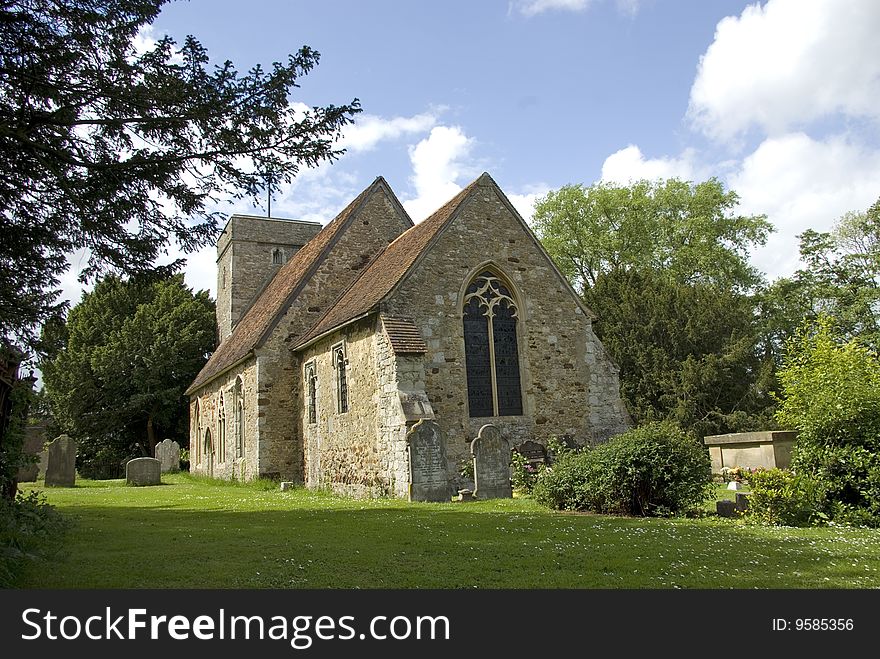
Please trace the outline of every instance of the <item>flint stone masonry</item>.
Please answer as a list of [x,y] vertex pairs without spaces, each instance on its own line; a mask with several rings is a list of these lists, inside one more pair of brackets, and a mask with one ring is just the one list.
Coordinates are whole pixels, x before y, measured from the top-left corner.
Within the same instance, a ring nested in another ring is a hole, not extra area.
[[145,457],[129,460],[126,464],[126,484],[133,486],[152,486],[161,484],[161,465],[159,459]]
[[160,461],[161,469],[161,473],[175,473],[179,471],[180,463],[180,448],[178,442],[166,439],[156,445],[155,450],[155,458]]
[[438,424],[432,420],[419,420],[407,434],[407,441],[409,449],[410,480],[409,487],[409,501],[447,502],[451,499],[444,437]]
[[713,473],[718,474],[725,467],[767,468],[789,468],[792,448],[797,435],[796,431],[765,431],[706,436],[703,443],[708,446]]
[[77,450],[77,442],[64,433],[48,444],[47,449],[47,463],[45,475],[45,485],[57,487],[75,487],[76,471],[75,467]]
[[512,489],[510,475],[511,450],[508,441],[502,437],[501,432],[493,425],[487,424],[480,429],[478,437],[471,442],[471,451],[474,461],[474,474],[475,484],[474,497],[480,500],[498,498],[512,498]]

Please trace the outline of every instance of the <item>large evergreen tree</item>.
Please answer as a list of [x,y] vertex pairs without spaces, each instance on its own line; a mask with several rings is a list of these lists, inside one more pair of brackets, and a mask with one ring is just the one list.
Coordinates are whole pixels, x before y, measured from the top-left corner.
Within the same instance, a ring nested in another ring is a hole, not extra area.
[[749,429],[768,422],[773,363],[759,351],[755,293],[762,277],[746,259],[750,247],[763,243],[771,227],[764,217],[736,214],[737,196],[714,179],[696,185],[674,179],[655,182],[642,181],[628,186],[605,184],[568,186],[550,193],[536,204],[535,225],[540,239],[596,316],[595,331],[620,367],[621,393],[636,422],[671,419],[698,435]]
[[124,280],[111,276],[104,279],[71,310],[66,326],[54,326],[50,343],[55,346],[50,356],[41,364],[45,387],[56,419],[64,430],[81,441],[83,461],[102,455],[124,458],[139,454],[152,455],[156,442],[169,435],[185,444],[188,405],[183,393],[202,367],[214,345],[216,326],[214,304],[206,291],[195,293],[184,284],[182,274],[168,278]]
[[68,266],[65,256],[81,248],[88,252],[85,280],[107,271],[133,273],[150,270],[173,239],[187,252],[213,242],[218,224],[211,202],[221,198],[261,197],[270,174],[276,184],[290,181],[302,166],[313,166],[339,156],[334,139],[359,109],[358,101],[310,108],[291,99],[291,92],[318,63],[320,54],[306,46],[268,69],[257,66],[241,75],[229,60],[212,66],[205,48],[191,35],[180,46],[166,36],[145,52],[136,51],[135,36],[154,21],[166,0],[0,0],[0,335],[24,347],[35,338],[36,326],[65,307],[58,299],[58,279]]

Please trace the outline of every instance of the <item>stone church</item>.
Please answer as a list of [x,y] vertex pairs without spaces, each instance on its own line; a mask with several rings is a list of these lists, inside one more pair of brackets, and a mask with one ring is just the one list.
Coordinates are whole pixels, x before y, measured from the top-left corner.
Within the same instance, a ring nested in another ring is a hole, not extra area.
[[463,483],[459,468],[470,459],[470,441],[490,422],[513,447],[527,440],[543,443],[552,436],[584,443],[601,441],[628,428],[631,422],[620,398],[617,370],[591,329],[592,316],[493,179],[485,173],[425,220],[415,226],[384,179],[379,177],[323,229],[318,223],[232,215],[217,243],[219,345],[189,389],[191,420],[190,450],[191,472],[227,479],[278,478],[360,495],[407,496],[410,476],[407,431],[421,419],[433,419],[445,442],[450,493]]

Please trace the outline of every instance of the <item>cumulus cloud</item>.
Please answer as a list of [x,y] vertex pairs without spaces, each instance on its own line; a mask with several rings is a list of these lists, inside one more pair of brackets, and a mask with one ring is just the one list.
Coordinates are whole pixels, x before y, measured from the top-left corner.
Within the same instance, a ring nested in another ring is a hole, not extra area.
[[[586,10],[593,4],[593,0],[515,0],[511,3],[511,7],[516,7],[523,16],[530,17],[552,11],[560,11],[581,12]],[[615,4],[621,13],[634,17],[638,12],[642,0],[616,0]]]
[[368,151],[376,147],[379,142],[385,140],[391,140],[416,133],[425,133],[437,124],[437,116],[432,113],[423,113],[408,117],[399,117],[385,118],[374,115],[360,115],[355,119],[355,124],[344,129],[344,134],[338,145],[351,151]]
[[770,0],[764,5],[749,5],[740,16],[726,17],[718,23],[713,42],[701,59],[690,94],[689,117],[696,128],[714,138],[731,142],[752,127],[758,127],[769,135],[779,135],[823,117],[839,115],[880,120],[880,41],[877,37],[877,27],[880,23],[880,4],[874,0],[848,0],[842,3],[831,0]]
[[544,196],[552,189],[547,184],[539,184],[530,186],[524,193],[513,193],[507,194],[508,199],[517,211],[527,223],[531,225],[531,220],[534,213],[535,205],[538,199]]
[[729,178],[730,187],[741,196],[741,211],[751,214],[766,214],[777,229],[765,245],[752,254],[755,265],[771,277],[789,275],[799,267],[797,235],[810,228],[820,231],[828,231],[839,217],[849,210],[863,211],[880,196],[880,152],[867,149],[842,135],[819,141],[799,132],[766,139],[754,152],[744,159],[740,169]]
[[402,202],[412,219],[417,222],[422,220],[461,190],[460,179],[477,175],[473,165],[467,161],[474,142],[473,138],[468,137],[459,126],[435,126],[427,137],[409,148],[409,155],[413,170],[410,181],[416,192],[416,197]]
[[651,180],[658,179],[678,178],[689,181],[698,178],[698,172],[694,163],[695,155],[692,149],[685,150],[679,158],[645,158],[639,147],[635,145],[630,145],[607,157],[603,163],[601,181],[622,184],[628,184],[633,181],[645,179]]

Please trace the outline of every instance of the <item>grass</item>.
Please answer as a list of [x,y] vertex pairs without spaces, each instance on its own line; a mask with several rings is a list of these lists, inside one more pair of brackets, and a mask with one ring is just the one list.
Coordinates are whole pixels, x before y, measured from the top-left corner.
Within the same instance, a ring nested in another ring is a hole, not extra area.
[[79,481],[75,489],[45,489],[47,500],[75,522],[66,539],[66,557],[51,564],[30,564],[17,584],[24,588],[751,588],[880,588],[880,530],[841,528],[794,529],[757,526],[709,515],[691,519],[637,519],[548,512],[528,498],[466,503],[423,504],[392,500],[353,500],[301,489],[282,493],[275,484],[222,484],[181,474],[163,476],[163,487],[127,488],[122,481]]

